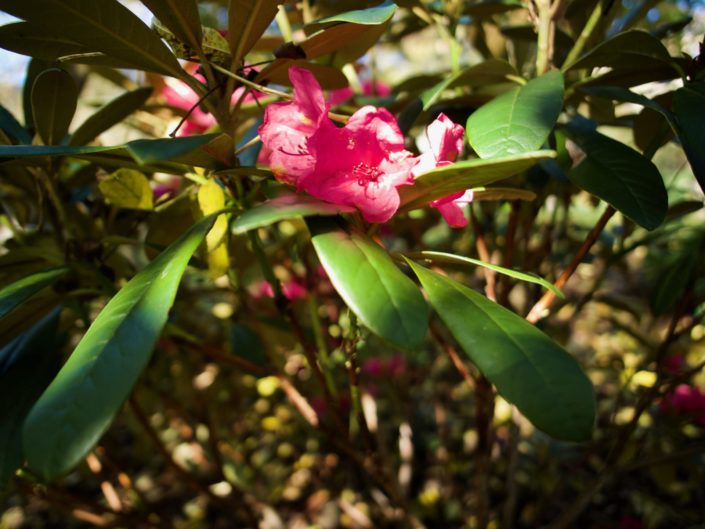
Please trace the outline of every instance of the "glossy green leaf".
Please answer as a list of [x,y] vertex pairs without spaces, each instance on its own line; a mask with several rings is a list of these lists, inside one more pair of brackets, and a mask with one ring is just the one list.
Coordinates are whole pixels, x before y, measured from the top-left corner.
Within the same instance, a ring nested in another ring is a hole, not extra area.
[[455,281],[428,270],[421,266],[409,261],[427,294],[430,303],[469,358],[504,398],[515,405],[535,426],[556,438],[572,441],[586,441],[590,439],[595,417],[595,399],[591,383],[574,360],[568,353],[535,327],[514,313]]
[[428,321],[428,307],[419,290],[413,282],[399,270],[386,251],[364,234],[340,228],[336,223],[318,218],[312,218],[307,221],[312,234],[312,242],[320,260],[334,287],[348,306],[368,329],[393,345],[403,349],[414,349],[422,344],[426,333]]
[[306,29],[310,32],[341,23],[350,23],[362,25],[379,25],[388,21],[395,13],[397,7],[392,1],[385,1],[377,6],[368,8],[344,12],[324,18],[318,20],[306,26]]
[[437,168],[416,178],[413,185],[400,187],[399,191],[401,199],[401,210],[406,211],[427,206],[429,202],[456,192],[485,185],[511,176],[526,170],[541,160],[548,159],[555,157],[555,151],[544,150],[499,158],[485,159],[472,159]]
[[183,42],[197,49],[201,44],[203,38],[201,24],[198,9],[197,0],[140,0],[146,5],[159,21],[163,24],[178,38]]
[[0,350],[0,490],[6,485],[23,462],[24,458],[22,448],[22,426],[26,416],[36,400],[49,383],[59,367],[59,356],[56,351],[57,333],[59,318],[59,311],[55,310],[23,334],[15,339]]
[[228,18],[228,33],[227,38],[232,56],[235,64],[239,65],[244,56],[249,52],[275,18],[279,2],[275,0],[261,0],[254,2],[250,0],[231,0],[229,5]]
[[551,283],[534,274],[525,273],[503,267],[472,258],[460,256],[443,252],[431,251],[423,251],[416,254],[408,254],[407,256],[411,258],[417,257],[427,260],[452,264],[480,266],[518,280],[539,285],[555,294],[559,298],[564,299],[565,297],[561,291]]
[[121,122],[128,116],[143,106],[154,90],[150,87],[142,87],[132,91],[124,93],[108,103],[90,116],[74,131],[69,141],[69,145],[84,145],[93,140],[103,132],[115,125]]
[[490,158],[531,152],[541,148],[554,126],[562,108],[564,91],[562,74],[556,69],[492,100],[473,113],[467,121],[466,134],[471,145],[481,158]]
[[35,294],[55,282],[61,277],[67,273],[69,269],[65,267],[58,267],[33,274],[23,278],[4,287],[0,292],[0,318],[2,318]]
[[146,365],[167,318],[181,279],[189,260],[214,222],[214,217],[206,217],[195,225],[132,279],[110,301],[97,317],[57,376],[33,407],[25,422],[23,432],[23,446],[30,466],[38,475],[47,480],[55,479],[76,466],[92,448],[111,423]]
[[575,69],[581,69],[598,67],[625,68],[630,69],[647,68],[657,64],[670,64],[672,60],[667,50],[660,40],[643,30],[629,30],[616,35],[591,49],[585,54],[572,63],[563,67],[564,71]]
[[37,132],[46,145],[55,145],[61,143],[68,130],[76,109],[78,96],[78,90],[72,77],[66,71],[56,68],[52,68],[41,73],[34,82],[31,94],[34,121]]
[[153,194],[147,177],[142,173],[133,169],[121,168],[99,182],[98,186],[104,197],[113,205],[120,208],[130,209],[151,210],[153,207]]
[[233,222],[231,227],[234,234],[241,234],[256,228],[264,227],[283,220],[312,216],[328,216],[354,212],[354,208],[342,205],[338,205],[322,201],[305,195],[293,194],[285,194],[254,207],[243,213]]
[[620,142],[611,139],[586,126],[574,122],[561,128],[565,134],[583,150],[585,156],[569,173],[569,179],[579,187],[604,200],[645,229],[654,229],[663,222],[668,207],[666,190],[661,175],[653,163],[638,152]]
[[127,62],[136,68],[179,77],[185,77],[185,73],[181,68],[176,58],[156,34],[126,7],[116,0],[35,0],[18,2],[14,0],[0,0],[0,9],[44,29],[50,33],[62,36],[83,46],[90,52],[100,52]]
[[21,143],[30,144],[32,139],[28,132],[22,126],[17,120],[4,106],[0,105],[0,129],[12,138]]
[[705,120],[705,81],[688,83],[673,94],[673,110],[677,127],[677,133],[694,174],[701,188],[705,191],[705,128],[703,124]]

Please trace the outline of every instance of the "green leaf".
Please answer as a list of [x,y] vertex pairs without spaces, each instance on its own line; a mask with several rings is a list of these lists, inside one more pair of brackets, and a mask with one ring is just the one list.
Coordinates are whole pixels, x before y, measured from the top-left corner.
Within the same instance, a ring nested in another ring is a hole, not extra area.
[[544,150],[499,158],[468,160],[437,168],[421,175],[415,179],[413,185],[400,187],[399,191],[401,199],[401,210],[406,211],[427,206],[429,202],[449,195],[456,192],[485,185],[508,177],[526,170],[541,160],[548,159],[555,157],[555,151]]
[[162,161],[173,160],[183,155],[190,153],[203,146],[218,136],[215,134],[205,134],[201,135],[171,138],[136,140],[127,143],[125,146],[134,159],[141,164],[148,164]]
[[530,81],[525,85],[514,89],[496,98],[484,105],[470,116],[467,122],[466,134],[471,145],[481,158],[490,158],[531,152],[541,148],[554,126],[562,108],[564,91],[562,74],[557,69]]
[[606,41],[596,46],[572,63],[563,67],[563,71],[599,67],[635,69],[649,68],[661,64],[672,64],[672,59],[668,51],[659,39],[642,30],[629,30],[618,34]]
[[32,139],[28,132],[23,128],[17,120],[4,106],[0,105],[0,129],[20,143],[31,144]]
[[285,194],[250,209],[238,217],[232,224],[232,233],[241,234],[254,229],[267,226],[280,221],[295,218],[311,216],[329,216],[352,212],[356,209],[346,206],[329,203],[305,195],[293,194]]
[[85,457],[109,426],[148,362],[155,344],[165,323],[187,263],[204,238],[214,221],[214,217],[206,217],[195,225],[126,284],[99,314],[57,376],[31,410],[25,422],[23,432],[23,445],[30,467],[46,480],[55,479],[73,468]]
[[312,242],[317,254],[333,285],[347,305],[367,328],[396,347],[408,350],[419,347],[425,338],[428,321],[428,308],[419,290],[413,282],[399,270],[386,251],[362,233],[338,228],[336,223],[317,218],[312,218],[307,221],[312,234]]
[[310,33],[326,27],[343,23],[350,23],[360,25],[378,25],[383,24],[389,20],[395,13],[397,7],[392,1],[385,1],[377,6],[369,8],[344,12],[324,18],[318,20],[306,26],[306,30]]
[[0,448],[0,489],[4,488],[24,460],[22,449],[22,426],[27,414],[36,400],[49,383],[59,367],[59,358],[55,350],[60,310],[55,310],[25,333],[15,339],[0,350]]
[[275,17],[277,12],[279,2],[275,0],[260,0],[256,2],[249,0],[231,0],[228,13],[228,33],[227,37],[233,59],[233,64],[239,65],[242,60],[260,38]]
[[98,185],[101,192],[106,199],[113,205],[120,208],[130,209],[149,210],[153,209],[153,194],[147,177],[142,173],[133,169],[121,168],[111,174],[105,179],[100,181]]
[[28,299],[46,287],[52,284],[68,272],[69,269],[65,267],[59,267],[50,269],[27,276],[3,288],[0,292],[0,318],[5,316]]
[[153,91],[152,87],[142,87],[132,91],[124,93],[108,103],[93,114],[82,123],[73,133],[69,141],[69,145],[85,145],[113,126],[121,122],[128,116],[144,105],[149,98]]
[[568,176],[575,185],[604,200],[645,229],[654,229],[662,223],[668,210],[667,193],[661,175],[653,163],[636,151],[620,142],[611,139],[584,125],[573,122],[562,127],[567,136],[581,148],[586,156],[570,172]]
[[29,0],[21,2],[14,0],[0,0],[0,9],[47,31],[78,43],[92,52],[101,52],[108,56],[122,60],[136,68],[184,78],[187,74],[182,70],[176,58],[156,34],[128,9],[116,0]]
[[474,17],[483,18],[502,13],[512,10],[526,8],[525,4],[518,0],[483,0],[478,2],[466,2],[463,9],[463,13]]
[[52,68],[41,73],[34,82],[31,94],[32,106],[35,126],[38,133],[46,145],[55,145],[61,143],[68,130],[77,106],[78,92],[76,85],[71,76],[63,70],[56,68]]
[[676,131],[694,174],[701,188],[705,191],[705,154],[703,150],[705,146],[705,129],[703,125],[705,121],[705,81],[688,83],[674,93],[673,102],[673,111],[676,123]]
[[195,49],[200,48],[203,37],[197,2],[196,0],[141,0],[149,9],[161,23],[165,25],[172,33],[184,43],[188,44]]
[[53,61],[63,56],[84,53],[91,50],[67,37],[61,35],[49,28],[26,22],[16,22],[0,27],[0,47],[16,53],[39,58],[46,61]]
[[422,251],[417,254],[408,254],[407,257],[414,258],[418,257],[428,260],[453,264],[480,266],[504,275],[523,281],[539,285],[555,294],[559,298],[564,299],[565,297],[561,291],[551,283],[536,275],[517,271],[475,259],[442,252],[430,251]]
[[571,441],[586,441],[590,439],[595,416],[595,400],[591,383],[574,360],[568,353],[535,327],[512,312],[457,282],[408,261],[427,294],[430,303],[469,358],[504,398],[515,405],[535,426],[556,438]]

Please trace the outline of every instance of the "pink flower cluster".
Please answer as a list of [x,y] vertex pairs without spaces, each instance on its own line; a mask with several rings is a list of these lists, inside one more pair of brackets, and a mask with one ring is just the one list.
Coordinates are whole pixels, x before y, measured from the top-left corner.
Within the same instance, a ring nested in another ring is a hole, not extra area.
[[[357,208],[367,222],[382,223],[390,219],[400,206],[399,187],[412,184],[416,177],[436,167],[452,163],[462,149],[464,129],[442,115],[428,127],[427,132],[431,146],[431,151],[417,157],[404,148],[404,138],[394,117],[386,109],[364,106],[352,115],[343,127],[336,126],[328,117],[330,103],[326,103],[321,88],[311,71],[293,66],[288,73],[294,89],[293,101],[270,104],[266,109],[263,124],[259,129],[259,134],[268,153],[270,167],[277,178],[317,198],[333,203]],[[472,200],[472,192],[460,192],[430,203],[438,209],[450,225],[459,227],[468,224],[460,208]]]
[[663,411],[690,418],[696,423],[705,427],[705,395],[699,388],[686,384],[680,384],[663,397],[660,406]]

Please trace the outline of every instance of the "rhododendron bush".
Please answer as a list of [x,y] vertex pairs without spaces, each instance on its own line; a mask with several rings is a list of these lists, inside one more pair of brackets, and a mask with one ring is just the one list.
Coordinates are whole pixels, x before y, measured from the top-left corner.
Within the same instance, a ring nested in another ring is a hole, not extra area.
[[0,527],[407,527],[507,528],[696,527],[702,522],[703,436],[705,425],[703,231],[705,68],[699,37],[704,18],[680,4],[559,0],[456,2],[311,2],[160,0],[0,0],[7,24],[0,27],[0,48],[30,57],[23,87],[0,106],[0,484],[5,508]]

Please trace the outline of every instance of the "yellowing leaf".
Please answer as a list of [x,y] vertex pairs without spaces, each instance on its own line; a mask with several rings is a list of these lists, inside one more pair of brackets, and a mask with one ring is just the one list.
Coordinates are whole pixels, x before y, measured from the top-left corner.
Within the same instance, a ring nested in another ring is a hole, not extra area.
[[[223,190],[216,180],[210,180],[201,186],[198,192],[198,202],[200,210],[204,216],[217,212],[225,207],[225,195]],[[227,217],[224,215],[219,215],[213,227],[206,236],[206,244],[209,253],[215,251],[222,241],[227,231],[228,225]]]
[[227,273],[230,265],[229,260],[229,255],[227,241],[224,241],[208,253],[208,275],[213,279],[220,277]]
[[121,168],[114,172],[106,179],[99,183],[99,189],[106,199],[113,205],[121,208],[132,209],[151,210],[153,207],[153,194],[147,177],[139,171],[125,168]]

